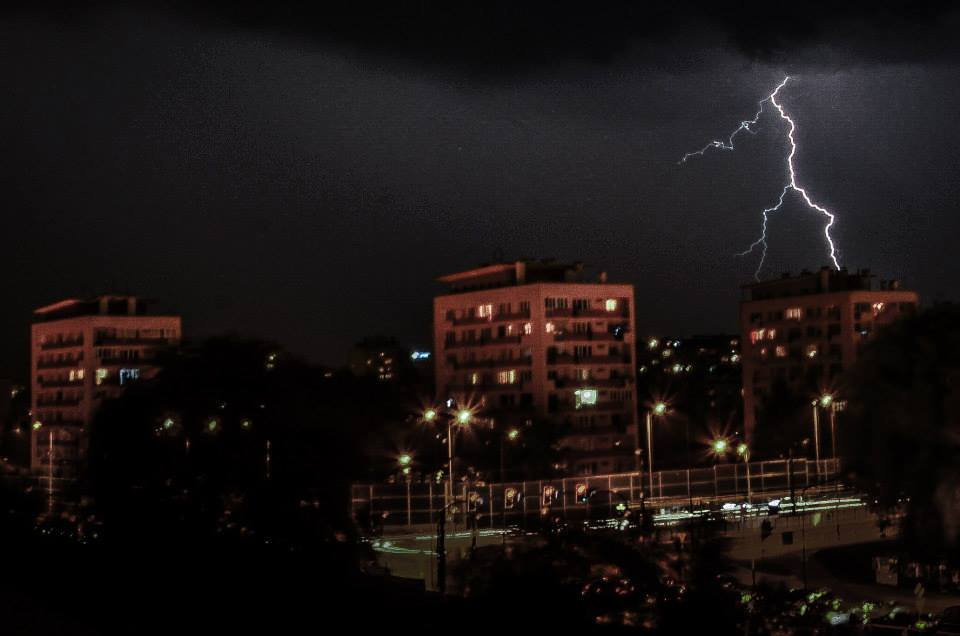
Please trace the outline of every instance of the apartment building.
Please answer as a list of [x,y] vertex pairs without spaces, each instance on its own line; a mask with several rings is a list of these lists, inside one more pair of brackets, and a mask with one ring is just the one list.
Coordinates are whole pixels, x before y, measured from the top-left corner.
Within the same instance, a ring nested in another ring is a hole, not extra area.
[[31,333],[31,353],[32,385],[31,468],[35,473],[66,478],[74,477],[85,452],[88,429],[98,407],[104,399],[117,396],[131,383],[152,377],[158,370],[154,360],[157,351],[178,343],[181,337],[181,320],[179,316],[149,315],[146,301],[133,296],[100,296],[95,298],[65,300],[35,310]]
[[518,261],[510,263],[499,263],[443,276],[438,280],[448,286],[448,292],[434,299],[434,341],[436,387],[439,398],[479,404],[502,421],[519,423],[535,417],[565,425],[572,431],[561,441],[568,473],[595,474],[633,470],[635,466],[636,428],[636,399],[634,383],[634,296],[632,284],[610,284],[602,273],[596,282],[583,282],[583,266],[545,261]]
[[744,285],[740,311],[744,405],[744,425],[748,435],[754,430],[764,399],[778,381],[794,392],[815,396],[832,390],[840,374],[854,363],[863,344],[883,325],[917,308],[920,299],[916,292],[901,289],[898,281],[877,281],[868,269],[853,273],[825,267],[814,273],[805,271],[796,277],[786,274],[780,278]]

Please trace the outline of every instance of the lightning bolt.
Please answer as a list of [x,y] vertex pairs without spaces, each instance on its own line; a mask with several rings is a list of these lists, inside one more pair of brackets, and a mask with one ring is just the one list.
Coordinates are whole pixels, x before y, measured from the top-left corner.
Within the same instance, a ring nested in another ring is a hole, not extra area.
[[835,221],[835,215],[825,208],[812,200],[806,190],[798,184],[794,162],[797,146],[795,138],[796,125],[794,121],[786,112],[782,104],[777,101],[778,94],[790,80],[790,76],[786,76],[773,92],[758,103],[758,110],[752,119],[743,121],[729,136],[726,141],[718,140],[712,141],[699,150],[685,154],[678,163],[683,164],[691,157],[702,156],[711,149],[734,151],[734,139],[742,132],[756,134],[753,128],[758,122],[764,111],[765,105],[769,102],[777,111],[781,119],[787,122],[789,126],[788,138],[790,145],[790,151],[787,157],[789,179],[781,192],[776,204],[763,210],[761,236],[737,256],[745,256],[751,253],[758,247],[762,248],[760,261],[754,276],[758,281],[767,253],[767,226],[769,215],[782,207],[788,192],[792,191],[798,194],[808,207],[826,217],[827,221],[823,230],[825,239],[829,247],[829,254],[835,268],[840,269],[835,245],[830,233]]

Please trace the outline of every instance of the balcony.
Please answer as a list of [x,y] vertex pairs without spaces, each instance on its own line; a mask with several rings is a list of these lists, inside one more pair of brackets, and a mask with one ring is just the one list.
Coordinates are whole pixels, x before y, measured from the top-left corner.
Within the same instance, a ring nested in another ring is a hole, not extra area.
[[94,341],[94,346],[115,346],[119,345],[134,346],[163,346],[170,345],[175,343],[175,339],[160,337],[149,338],[145,337],[131,337],[133,338],[98,335]]
[[633,384],[633,377],[615,377],[606,379],[596,379],[594,378],[585,380],[573,378],[556,378],[554,381],[556,388],[624,388]]
[[563,401],[558,403],[556,409],[552,412],[563,413],[580,413],[603,412],[624,412],[628,410],[629,403],[621,401],[609,401],[599,402],[594,405],[583,405],[579,408],[576,407],[573,401]]
[[81,347],[84,343],[84,338],[80,338],[64,339],[51,342],[45,342],[40,345],[41,350],[47,351],[48,350],[53,350],[65,348],[70,348]]
[[500,360],[480,360],[457,362],[452,365],[454,369],[459,370],[482,369],[520,367],[528,367],[532,365],[532,358],[524,358]]
[[605,318],[614,319],[621,319],[629,317],[629,311],[625,309],[618,309],[614,311],[607,311],[603,309],[595,308],[578,309],[576,308],[557,308],[546,310],[546,318],[575,318],[579,317],[588,318],[596,318],[601,319]]
[[83,388],[83,380],[42,380],[38,383],[41,388],[62,388],[66,387]]
[[456,319],[447,318],[447,322],[451,322],[455,326],[465,326],[517,320],[526,320],[530,318],[530,311],[524,311],[508,313],[499,313],[486,317],[473,316]]
[[448,391],[457,392],[480,392],[484,393],[488,392],[507,391],[515,392],[523,390],[526,383],[518,381],[513,383],[489,383],[467,384],[450,384],[446,387]]
[[604,342],[619,342],[624,340],[627,331],[619,335],[609,332],[594,332],[590,331],[577,333],[572,331],[565,331],[555,333],[555,342],[597,341]]
[[37,405],[38,408],[53,407],[67,407],[78,406],[81,401],[81,397],[63,397],[61,398],[50,398],[44,399],[38,398]]
[[445,342],[444,349],[463,348],[467,348],[483,346],[489,346],[515,344],[520,344],[521,340],[521,335],[514,336],[494,337],[483,339],[455,341]]
[[75,367],[81,363],[81,360],[77,358],[66,358],[61,360],[49,360],[45,361],[41,360],[37,362],[37,369],[49,369]]
[[615,365],[627,365],[632,364],[632,357],[628,354],[597,355],[579,356],[575,354],[557,354],[553,355],[548,355],[547,364],[552,365],[575,365],[592,364]]

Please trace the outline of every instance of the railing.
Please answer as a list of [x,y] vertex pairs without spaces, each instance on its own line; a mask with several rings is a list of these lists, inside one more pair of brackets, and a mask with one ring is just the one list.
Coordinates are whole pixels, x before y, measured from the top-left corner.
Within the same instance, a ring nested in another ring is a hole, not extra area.
[[445,342],[444,348],[447,349],[462,347],[473,347],[490,345],[519,344],[521,341],[521,335],[510,336],[483,338],[472,340],[451,341]]
[[532,365],[532,358],[527,357],[523,358],[478,360],[458,362],[452,365],[454,369],[459,370],[509,367],[528,367]]
[[623,364],[627,365],[631,364],[632,360],[630,354],[594,355],[579,356],[575,354],[561,354],[549,355],[548,353],[547,365],[583,364],[597,364],[618,365]]
[[45,342],[40,345],[41,350],[51,350],[61,348],[69,348],[82,346],[84,342],[83,338],[75,338],[73,339],[68,339]]
[[623,341],[625,336],[628,332],[626,329],[622,334],[618,335],[611,332],[597,332],[589,331],[580,333],[569,331],[559,332],[555,334],[555,341],[559,342],[568,341],[601,341],[606,342]]
[[[769,493],[800,492],[802,488],[824,483],[838,473],[839,459],[810,460],[796,459],[751,462],[748,470],[744,463],[724,464],[709,468],[657,471],[652,474],[639,472],[500,483],[456,484],[456,498],[465,502],[480,515],[480,523],[491,527],[521,523],[528,517],[539,517],[544,508],[567,515],[611,514],[618,499],[638,505],[642,501],[653,507],[686,506],[691,500],[706,505],[733,500],[745,500],[749,491],[755,500]],[[446,483],[399,483],[391,484],[357,484],[352,486],[352,511],[355,519],[363,526],[369,519],[386,526],[410,526],[433,523],[444,508]],[[578,489],[582,492],[596,491],[602,497],[591,497],[585,502],[578,498]]]
[[596,308],[556,308],[546,310],[545,314],[547,318],[560,317],[608,318],[611,319],[621,319],[629,317],[629,311],[625,309],[619,309],[612,311]]
[[38,361],[37,366],[38,369],[44,369],[63,368],[77,366],[83,361],[77,358],[67,358],[69,359],[56,360]]
[[461,326],[483,324],[495,322],[530,319],[530,311],[519,311],[511,313],[499,313],[484,317],[476,316],[471,316],[460,318],[448,319],[446,320],[456,326]]

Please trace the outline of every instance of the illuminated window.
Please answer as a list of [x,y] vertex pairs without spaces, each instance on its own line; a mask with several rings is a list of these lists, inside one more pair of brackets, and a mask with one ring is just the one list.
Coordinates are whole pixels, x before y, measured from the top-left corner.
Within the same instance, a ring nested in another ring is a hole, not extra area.
[[577,380],[589,380],[591,376],[590,369],[583,368],[579,368],[575,370]]
[[554,333],[555,331],[555,326],[553,322],[547,322],[545,328],[546,333]]
[[802,308],[798,307],[792,307],[786,309],[785,315],[787,319],[794,320],[800,320],[802,317]]
[[124,368],[119,370],[119,380],[121,385],[122,385],[129,381],[139,379],[140,375],[140,368]]
[[491,318],[493,314],[492,311],[492,304],[483,304],[478,306],[477,311],[479,317],[484,318]]
[[514,328],[513,324],[509,324],[507,325],[506,326],[506,333],[509,337],[509,335],[513,335],[514,329]]
[[781,358],[786,357],[787,353],[787,348],[783,345],[778,345],[775,349],[775,353],[776,357]]
[[806,350],[806,354],[808,358],[815,358],[818,354],[818,349],[817,345],[808,345]]
[[872,303],[872,311],[874,316],[876,316],[883,312],[885,304],[882,302]]
[[672,350],[670,349],[664,349],[661,353],[661,355],[665,358],[669,358],[672,354]]
[[605,302],[605,307],[606,311],[611,312],[616,311],[617,307],[617,299],[607,299]]
[[95,381],[96,385],[101,385],[108,376],[108,370],[104,368],[99,368],[96,370]]
[[776,329],[770,329],[768,330],[767,331],[766,336],[768,340],[774,340],[776,336]]
[[587,388],[579,389],[574,391],[575,403],[575,408],[579,408],[586,406],[596,405],[598,396],[598,392],[597,389]]
[[756,344],[764,338],[766,330],[764,329],[757,329],[759,330],[754,330],[750,332],[750,339],[752,344]]
[[479,374],[477,373],[471,373],[469,377],[470,379],[470,384],[475,385],[479,383]]
[[511,384],[515,383],[517,378],[517,374],[516,370],[510,370],[502,371],[498,372],[497,376],[497,380],[499,384]]
[[532,323],[528,322],[523,324],[523,331],[524,335],[531,335],[533,331],[533,328]]

